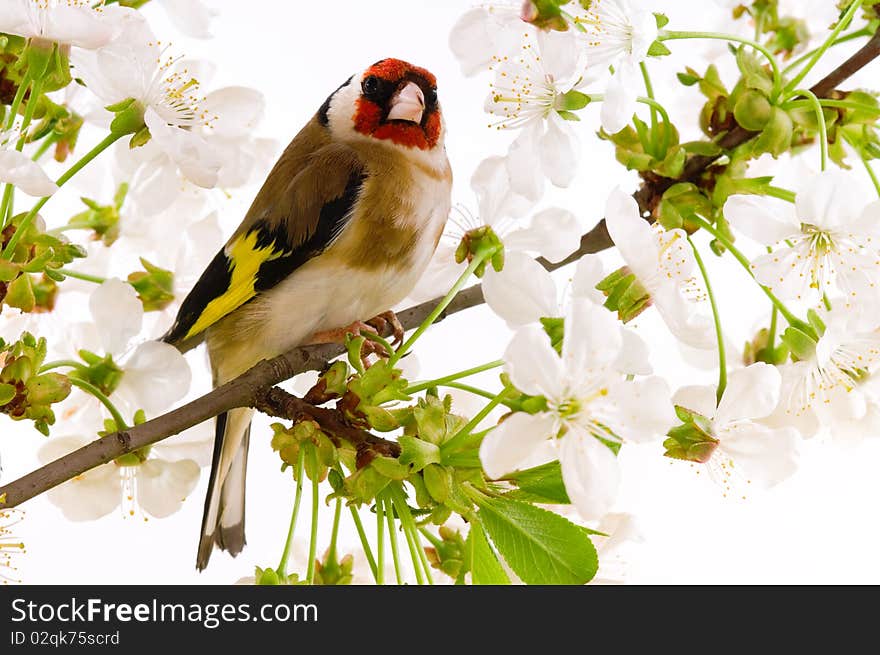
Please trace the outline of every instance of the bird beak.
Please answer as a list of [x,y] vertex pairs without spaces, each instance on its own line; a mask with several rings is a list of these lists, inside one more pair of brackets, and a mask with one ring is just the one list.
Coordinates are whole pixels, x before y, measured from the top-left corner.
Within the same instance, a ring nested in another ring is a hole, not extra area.
[[418,124],[421,123],[425,107],[424,95],[420,87],[413,82],[409,82],[392,98],[387,120],[404,120]]

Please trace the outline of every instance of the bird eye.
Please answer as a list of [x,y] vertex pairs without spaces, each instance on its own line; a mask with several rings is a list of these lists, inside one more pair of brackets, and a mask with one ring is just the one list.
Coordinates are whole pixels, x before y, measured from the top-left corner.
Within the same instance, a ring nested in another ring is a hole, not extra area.
[[380,83],[379,79],[375,76],[369,76],[363,80],[362,85],[362,89],[365,95],[370,96],[374,95],[378,92],[380,87]]
[[438,98],[437,93],[437,88],[429,88],[425,96],[426,105],[431,106],[437,103]]

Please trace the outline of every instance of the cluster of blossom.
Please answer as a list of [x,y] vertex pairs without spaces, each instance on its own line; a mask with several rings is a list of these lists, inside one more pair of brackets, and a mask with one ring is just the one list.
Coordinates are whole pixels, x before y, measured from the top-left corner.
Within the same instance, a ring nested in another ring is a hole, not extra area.
[[[542,400],[540,409],[510,413],[484,439],[480,453],[487,476],[498,479],[543,461],[559,460],[567,493],[585,520],[599,519],[615,505],[620,475],[616,452],[626,443],[662,442],[669,456],[705,465],[727,489],[738,480],[769,488],[795,472],[801,440],[818,434],[871,433],[878,428],[877,368],[880,363],[880,240],[880,204],[865,195],[854,172],[830,171],[804,177],[787,201],[759,195],[731,194],[722,207],[732,233],[712,233],[737,256],[773,300],[777,310],[789,321],[781,349],[756,359],[754,350],[767,344],[767,329],[760,334],[752,351],[725,361],[724,384],[671,389],[662,377],[651,375],[647,345],[623,323],[644,310],[657,312],[673,336],[686,347],[716,353],[725,325],[715,325],[704,263],[691,236],[695,229],[667,229],[646,221],[634,198],[618,188],[608,198],[604,218],[625,267],[612,274],[593,254],[581,258],[567,288],[558,290],[552,276],[529,255],[560,261],[580,246],[576,220],[560,210],[545,210],[526,223],[547,184],[569,187],[577,168],[580,130],[575,111],[601,100],[600,127],[609,136],[629,125],[644,87],[642,71],[663,39],[664,17],[651,13],[663,8],[635,0],[595,0],[590,3],[560,3],[565,30],[548,29],[535,2],[500,2],[470,10],[456,24],[449,42],[466,75],[488,71],[494,78],[485,106],[495,126],[515,132],[506,156],[484,160],[471,180],[481,208],[478,222],[498,227],[509,252],[502,272],[487,271],[483,289],[488,305],[515,331],[503,359],[509,380],[522,393]],[[815,26],[812,44],[805,38],[801,49],[822,44],[839,14],[833,6]],[[631,317],[615,304],[614,285],[623,278],[636,310]],[[765,247],[749,261],[732,243],[737,236]],[[548,319],[564,319],[564,336],[559,344]],[[748,3],[724,3],[728,29],[731,9]]]
[[[156,38],[144,13],[117,4],[87,3],[71,0],[7,0],[0,8],[0,32],[25,38],[28,47],[64,53],[74,80],[47,95],[71,114],[84,119],[78,138],[79,145],[113,134],[120,117],[132,117],[147,129],[115,143],[111,151],[94,161],[69,183],[78,193],[96,199],[68,223],[62,196],[43,214],[47,231],[80,241],[87,257],[77,261],[53,302],[80,322],[61,326],[51,315],[5,309],[2,336],[14,341],[24,330],[48,337],[50,359],[71,363],[72,373],[100,389],[129,425],[164,413],[189,393],[192,375],[189,363],[174,347],[153,340],[169,324],[178,305],[224,240],[218,218],[231,191],[252,184],[267,170],[276,151],[276,141],[255,136],[265,108],[262,94],[254,89],[235,86],[211,89],[212,64],[179,56],[173,46]],[[201,467],[210,462],[212,431],[207,424],[151,449],[92,470],[53,490],[48,497],[71,520],[94,520],[122,507],[126,516],[140,511],[159,518],[177,511],[198,482]],[[33,197],[63,195],[51,179],[60,164],[40,161],[40,142],[11,122],[0,138],[0,180]],[[60,429],[39,450],[40,461],[48,462],[93,440],[98,432],[109,427],[95,398],[76,388],[59,407]],[[186,36],[206,39],[215,12],[198,0],[165,0],[160,3],[175,26]],[[136,281],[163,277],[159,295],[149,296]]]

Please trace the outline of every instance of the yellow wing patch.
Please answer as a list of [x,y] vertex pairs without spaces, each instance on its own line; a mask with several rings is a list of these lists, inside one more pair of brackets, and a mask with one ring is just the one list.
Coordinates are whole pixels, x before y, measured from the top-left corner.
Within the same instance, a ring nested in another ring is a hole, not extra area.
[[207,304],[198,319],[187,333],[185,339],[193,337],[209,327],[245,303],[256,295],[255,286],[258,272],[262,264],[283,255],[283,252],[276,251],[274,241],[271,245],[261,248],[257,247],[258,234],[255,230],[237,238],[227,249],[230,266],[231,279],[227,290]]

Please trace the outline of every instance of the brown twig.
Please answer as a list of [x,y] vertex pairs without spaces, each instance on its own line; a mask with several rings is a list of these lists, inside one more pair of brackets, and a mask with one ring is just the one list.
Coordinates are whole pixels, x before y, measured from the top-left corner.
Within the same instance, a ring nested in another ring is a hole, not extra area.
[[[120,456],[167,438],[233,408],[255,406],[270,413],[277,411],[286,416],[293,410],[304,411],[315,418],[314,409],[307,411],[280,390],[271,389],[277,384],[305,371],[322,369],[328,361],[342,354],[343,349],[335,344],[297,348],[271,360],[261,362],[240,377],[171,412],[129,430],[103,437],[0,488],[0,506],[14,507],[97,466],[112,461]],[[679,179],[659,178],[644,183],[634,196],[646,217],[662,194],[674,184],[683,181],[696,181],[718,157],[694,156],[687,163],[683,174]],[[880,55],[880,32],[877,32],[864,46],[810,89],[819,97],[826,96],[844,81]],[[614,246],[603,220],[582,237],[579,249],[563,261],[555,263],[539,260],[551,271],[580,259],[583,255],[597,252]],[[484,302],[481,287],[477,285],[462,291],[437,320]],[[405,329],[413,329],[422,322],[436,305],[434,300],[407,309],[397,314]],[[755,133],[736,127],[720,138],[719,145],[726,150],[736,148],[754,137]],[[367,439],[362,435],[349,434],[354,439]],[[321,414],[322,420],[329,421],[330,417]]]
[[354,426],[347,422],[339,411],[335,409],[317,407],[277,387],[272,387],[258,392],[251,406],[261,412],[273,417],[294,420],[306,417],[314,420],[336,445],[340,446],[340,439],[348,442],[356,448],[358,454],[357,461],[358,468],[362,468],[376,455],[395,457],[400,456],[400,447],[397,443],[380,438],[365,430]]

